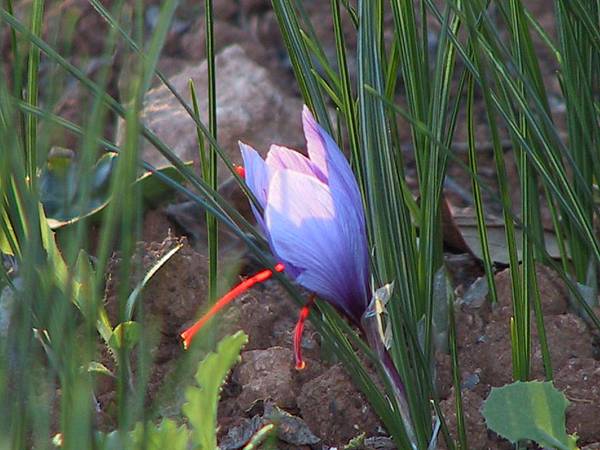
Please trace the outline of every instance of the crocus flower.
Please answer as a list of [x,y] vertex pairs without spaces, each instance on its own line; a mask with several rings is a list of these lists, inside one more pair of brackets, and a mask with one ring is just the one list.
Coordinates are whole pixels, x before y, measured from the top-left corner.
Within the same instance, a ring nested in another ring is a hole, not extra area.
[[301,285],[336,306],[357,324],[369,301],[368,274],[368,259],[364,213],[359,189],[356,180],[348,162],[333,139],[314,119],[308,108],[304,107],[302,118],[308,153],[307,157],[296,151],[282,146],[272,145],[265,160],[250,146],[240,143],[244,164],[246,183],[263,209],[262,213],[253,208],[257,221],[268,239],[272,252],[286,266],[286,272]]
[[[268,240],[272,252],[280,263],[275,270],[283,270],[299,284],[335,306],[358,326],[369,301],[368,255],[364,214],[359,188],[349,164],[333,139],[315,120],[308,108],[304,107],[302,117],[308,157],[294,150],[273,144],[264,160],[252,147],[239,142],[245,167],[239,173],[245,177],[246,184],[256,198],[262,210],[253,206],[253,212],[260,227]],[[271,270],[265,270],[241,283],[220,300],[204,318],[182,334],[186,345],[199,327],[223,306],[250,286],[271,276]],[[301,312],[294,339],[297,350],[297,365],[302,366],[299,340],[308,311],[308,305]]]

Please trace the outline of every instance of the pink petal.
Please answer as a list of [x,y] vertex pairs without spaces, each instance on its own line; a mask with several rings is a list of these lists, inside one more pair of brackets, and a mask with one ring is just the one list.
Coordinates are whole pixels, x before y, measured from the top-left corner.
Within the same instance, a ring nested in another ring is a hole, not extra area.
[[283,169],[288,169],[309,175],[315,176],[325,182],[325,178],[318,168],[314,165],[312,161],[297,151],[278,145],[272,145],[268,153],[266,160],[266,164],[271,168],[276,170]]

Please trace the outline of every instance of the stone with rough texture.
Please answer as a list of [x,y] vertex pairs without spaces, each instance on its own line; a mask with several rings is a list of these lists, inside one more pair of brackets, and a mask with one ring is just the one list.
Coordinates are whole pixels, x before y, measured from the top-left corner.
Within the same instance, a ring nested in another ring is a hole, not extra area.
[[[294,147],[305,145],[301,128],[301,102],[297,99],[286,96],[275,85],[270,78],[268,71],[251,60],[240,46],[234,45],[223,50],[216,56],[218,142],[234,164],[242,163],[237,141],[241,140],[253,146],[264,155],[272,142]],[[174,96],[163,85],[149,91],[146,96],[141,117],[144,124],[148,127],[184,161],[198,160],[197,132],[194,123]],[[177,91],[190,103],[189,80],[193,79],[197,92],[201,120],[206,124],[208,107],[207,90],[207,62],[194,66],[190,66],[169,80]],[[156,166],[167,165],[167,160],[149,143],[145,143],[140,155],[144,160]],[[221,161],[219,167],[219,178],[223,181],[229,174]],[[117,134],[117,142],[122,143],[124,138],[124,127],[121,121]]]
[[298,404],[302,417],[312,431],[325,442],[333,444],[348,441],[363,432],[368,436],[376,434],[379,423],[368,402],[357,390],[350,379],[341,366],[336,365],[329,368],[321,375],[304,384],[298,397]]
[[291,350],[280,347],[274,347],[264,350],[255,350],[243,352],[241,362],[234,372],[233,378],[243,388],[237,400],[241,410],[249,410],[256,401],[271,399],[277,406],[287,409],[292,409],[296,407],[296,398],[297,394],[295,388],[293,354]]

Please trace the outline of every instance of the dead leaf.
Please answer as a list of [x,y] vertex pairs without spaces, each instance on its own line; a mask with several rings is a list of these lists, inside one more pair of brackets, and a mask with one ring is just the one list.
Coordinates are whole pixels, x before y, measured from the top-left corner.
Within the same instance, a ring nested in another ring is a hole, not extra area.
[[[453,249],[470,253],[480,260],[484,259],[477,224],[477,219],[473,208],[450,208],[446,200],[442,198],[441,205],[444,242]],[[489,250],[493,263],[508,265],[509,261],[508,248],[506,244],[505,228],[503,220],[494,216],[487,216],[485,219]],[[556,236],[552,231],[544,230],[545,248],[549,256],[556,259],[560,258],[560,252]],[[515,234],[519,262],[522,258],[523,232],[520,226],[515,225]]]

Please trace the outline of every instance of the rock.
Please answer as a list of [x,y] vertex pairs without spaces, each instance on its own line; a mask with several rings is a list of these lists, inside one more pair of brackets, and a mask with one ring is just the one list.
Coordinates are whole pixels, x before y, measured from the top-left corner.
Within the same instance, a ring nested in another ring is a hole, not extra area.
[[352,382],[341,366],[336,365],[331,367],[321,375],[305,383],[298,397],[298,404],[303,418],[311,430],[326,443],[333,444],[347,443],[351,439],[363,432],[368,436],[376,433],[379,423],[366,399],[357,391]]
[[269,423],[273,423],[277,424],[277,434],[279,439],[283,441],[296,446],[315,445],[319,443],[320,439],[314,435],[303,420],[280,409],[268,401],[265,405],[264,418]]
[[247,15],[261,13],[268,10],[272,3],[268,0],[240,0],[240,6],[242,14]]
[[296,408],[297,391],[294,376],[294,359],[292,350],[280,347],[273,347],[265,350],[254,350],[243,352],[241,362],[234,372],[233,378],[241,387],[242,391],[237,399],[239,406],[242,410],[249,410],[256,401],[270,399],[278,406],[285,409],[292,409]]
[[596,442],[600,440],[600,416],[597,411],[600,404],[600,362],[590,358],[575,358],[568,361],[556,374],[554,379],[556,387],[564,393],[570,403],[567,409],[567,429],[569,433],[576,433],[579,437],[578,445]]
[[[279,143],[294,147],[303,146],[304,141],[301,129],[301,102],[282,93],[271,81],[268,71],[251,60],[240,46],[234,45],[220,52],[216,59],[218,140],[224,151],[236,165],[242,162],[237,143],[240,139],[253,146],[264,155],[272,143]],[[148,91],[141,116],[144,123],[184,161],[198,160],[197,134],[195,126],[180,104],[163,85]],[[193,80],[197,90],[202,120],[206,123],[208,104],[206,92],[207,78],[207,61],[195,66],[190,66],[169,80],[177,90],[190,103],[189,80]],[[146,161],[156,166],[166,165],[167,161],[151,144],[145,143],[140,156]],[[116,141],[122,144],[124,137],[124,123],[120,120]],[[221,162],[218,176],[222,180],[230,176]]]
[[142,230],[142,239],[146,242],[161,242],[168,237],[171,232],[174,228],[165,214],[161,209],[150,209],[145,212]]
[[[262,45],[256,36],[249,31],[236,26],[228,22],[216,20],[213,27],[215,51],[218,53],[227,47],[233,44],[237,45],[243,48],[248,58],[263,66],[272,64],[273,51]],[[190,28],[190,32],[186,33],[182,38],[180,44],[180,52],[187,61],[200,61],[206,58],[206,36],[204,18],[200,18],[194,22]]]

